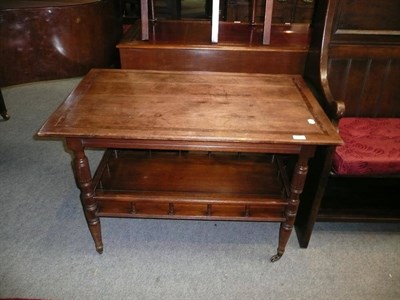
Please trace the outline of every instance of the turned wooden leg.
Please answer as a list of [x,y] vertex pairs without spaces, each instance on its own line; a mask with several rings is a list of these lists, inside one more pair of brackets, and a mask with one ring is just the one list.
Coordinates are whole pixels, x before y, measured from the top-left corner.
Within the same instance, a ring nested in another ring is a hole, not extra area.
[[77,138],[68,138],[66,141],[67,147],[73,152],[74,158],[73,160],[74,172],[77,183],[81,191],[81,198],[84,210],[85,215],[88,225],[91,234],[95,243],[96,251],[101,254],[103,251],[103,246],[102,242],[100,221],[97,215],[97,204],[93,197],[94,196],[94,192],[90,168],[81,140]]
[[10,119],[10,116],[8,115],[4,100],[1,90],[0,88],[0,115],[4,118],[2,119],[6,120]]
[[290,189],[290,194],[288,200],[288,205],[285,210],[285,216],[286,220],[281,223],[279,235],[279,242],[277,250],[277,254],[271,257],[271,262],[275,262],[281,258],[285,251],[286,245],[288,241],[293,228],[297,213],[300,201],[299,202],[300,194],[302,193],[306,178],[308,170],[308,161],[313,155],[315,150],[315,146],[304,146],[301,151],[299,155],[298,161],[293,172],[293,174]]

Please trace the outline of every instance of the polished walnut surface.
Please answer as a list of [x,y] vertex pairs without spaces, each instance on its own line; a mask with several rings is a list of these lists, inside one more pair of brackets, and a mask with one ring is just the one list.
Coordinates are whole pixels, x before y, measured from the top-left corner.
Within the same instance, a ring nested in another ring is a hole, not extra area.
[[134,71],[130,70],[109,70],[93,69],[51,117],[39,132],[39,136],[93,138],[104,138],[124,140],[181,141],[247,143],[293,144],[332,145],[341,143],[340,139],[300,76],[193,72]]
[[116,62],[117,53],[115,46],[122,32],[113,0],[101,1],[87,0],[61,1],[45,0],[39,1],[0,1],[0,87],[38,81],[83,76],[92,68],[108,67]]
[[[67,148],[72,152],[75,179],[81,191],[81,197],[87,221],[98,252],[102,254],[103,244],[101,234],[100,217],[111,217],[263,221],[281,222],[277,254],[271,257],[272,262],[279,260],[283,254],[295,221],[299,200],[308,171],[308,161],[313,155],[318,145],[334,145],[342,142],[300,76],[222,73],[113,70],[93,69],[83,80],[60,107],[54,112],[38,134],[44,136],[65,138]],[[107,149],[93,177],[85,153],[87,147]],[[280,154],[292,154],[298,160],[290,178]]]

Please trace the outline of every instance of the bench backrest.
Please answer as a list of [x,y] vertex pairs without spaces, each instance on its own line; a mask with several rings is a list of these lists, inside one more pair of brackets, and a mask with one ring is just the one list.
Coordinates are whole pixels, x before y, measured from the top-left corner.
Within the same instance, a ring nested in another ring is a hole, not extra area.
[[313,43],[305,73],[315,84],[320,85],[320,91],[330,93],[334,101],[343,101],[345,109],[335,117],[347,116],[352,117],[400,117],[400,1],[396,0],[366,1],[332,0],[330,1],[317,1],[316,13],[313,26],[315,30]]

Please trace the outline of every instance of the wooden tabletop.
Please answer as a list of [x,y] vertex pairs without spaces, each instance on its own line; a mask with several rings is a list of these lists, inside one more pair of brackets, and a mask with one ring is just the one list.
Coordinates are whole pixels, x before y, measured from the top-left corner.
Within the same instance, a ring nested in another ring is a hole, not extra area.
[[121,140],[150,140],[231,142],[330,145],[341,144],[340,138],[300,76],[294,75],[274,75],[231,73],[111,70],[92,69],[65,101],[50,117],[37,134],[41,136],[52,137],[108,138]]

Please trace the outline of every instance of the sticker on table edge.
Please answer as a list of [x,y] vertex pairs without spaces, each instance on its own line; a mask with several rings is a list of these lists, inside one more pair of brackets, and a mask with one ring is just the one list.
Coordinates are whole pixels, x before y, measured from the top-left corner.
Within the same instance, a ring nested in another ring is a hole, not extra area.
[[306,136],[304,135],[294,135],[291,137],[295,140],[306,140]]

